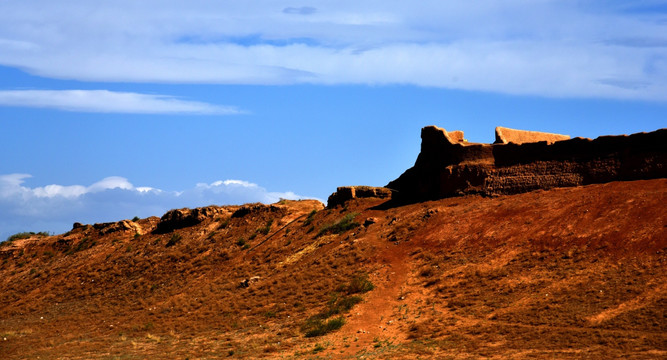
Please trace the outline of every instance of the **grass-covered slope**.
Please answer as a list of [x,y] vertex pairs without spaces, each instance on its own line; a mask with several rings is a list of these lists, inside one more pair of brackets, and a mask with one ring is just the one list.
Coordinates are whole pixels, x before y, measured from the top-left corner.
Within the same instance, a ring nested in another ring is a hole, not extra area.
[[381,199],[350,200],[342,207],[326,209],[316,201],[285,201],[277,204],[221,207],[199,211],[197,221],[155,232],[161,219],[148,218],[95,227],[81,226],[64,235],[18,238],[0,249],[0,354],[6,359],[133,359],[156,358],[192,359],[237,358],[513,358],[656,358],[667,356],[667,283],[665,257],[667,242],[667,180],[661,179],[567,188],[492,198],[461,197],[383,209]]

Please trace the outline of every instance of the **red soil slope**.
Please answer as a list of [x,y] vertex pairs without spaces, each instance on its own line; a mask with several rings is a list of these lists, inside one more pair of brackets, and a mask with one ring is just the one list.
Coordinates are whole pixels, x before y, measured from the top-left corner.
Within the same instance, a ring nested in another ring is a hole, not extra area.
[[[475,196],[453,198],[382,209],[383,199],[355,199],[331,210],[314,201],[288,201],[270,206],[229,207],[207,210],[200,223],[156,235],[157,217],[115,227],[113,231],[83,226],[63,235],[15,241],[0,247],[0,359],[291,358],[463,359],[470,358],[623,358],[650,359],[667,357],[667,282],[665,258],[667,243],[667,179],[583,186],[488,198]],[[343,316],[343,327],[322,336],[306,337],[309,322],[317,315],[331,319]],[[375,289],[356,292],[354,284],[367,274]],[[338,223],[347,216],[362,225]],[[346,298],[351,305],[347,310],[337,306]]]

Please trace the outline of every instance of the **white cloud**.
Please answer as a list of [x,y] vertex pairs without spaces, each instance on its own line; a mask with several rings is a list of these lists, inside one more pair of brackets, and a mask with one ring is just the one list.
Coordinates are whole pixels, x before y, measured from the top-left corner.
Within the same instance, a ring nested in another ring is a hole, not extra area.
[[214,204],[239,204],[255,202],[272,203],[282,199],[298,199],[303,197],[292,192],[272,192],[256,184],[240,180],[231,180],[217,181],[210,184],[201,183],[190,189],[179,191],[165,191],[149,187],[136,187],[125,178],[116,176],[103,179],[89,186],[77,185],[59,185],[55,184],[38,187],[29,187],[24,185],[25,181],[31,177],[28,173],[0,175],[0,242],[15,232],[30,231],[49,231],[61,233],[70,229],[73,222],[91,223],[115,221],[135,217],[160,216],[168,210],[174,208],[204,206]]
[[[0,2],[0,64],[17,67],[42,76],[90,81],[244,84],[406,84],[529,95],[667,100],[667,13],[645,10],[656,9],[655,2],[637,1],[620,5],[604,1],[522,0],[483,0],[471,2],[433,0],[416,3],[401,1],[326,1],[294,3],[263,0],[233,2],[132,0],[94,1],[75,0],[64,2],[35,0]],[[211,109],[204,105],[157,97],[141,101],[165,101],[179,111],[208,113]],[[616,84],[643,84],[639,86],[620,86]]]
[[0,90],[0,105],[26,107],[50,108],[68,111],[109,113],[167,114],[178,114],[227,115],[243,113],[233,107],[218,106],[201,102],[183,100],[170,96],[134,93],[130,92],[116,92],[105,90]]
[[87,188],[87,192],[97,192],[106,190],[117,189],[130,190],[134,190],[134,187],[126,178],[115,176],[111,177],[108,177],[104,179],[93,184]]

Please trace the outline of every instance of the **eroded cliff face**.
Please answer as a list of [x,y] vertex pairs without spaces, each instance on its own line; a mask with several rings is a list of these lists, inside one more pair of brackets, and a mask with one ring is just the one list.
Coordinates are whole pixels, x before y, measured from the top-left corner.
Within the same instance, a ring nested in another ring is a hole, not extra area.
[[605,136],[594,139],[577,138],[566,140],[567,136],[534,132],[514,133],[512,138],[538,142],[515,142],[492,144],[479,144],[467,143],[462,136],[451,137],[446,130],[433,126],[422,128],[422,140],[421,151],[414,166],[386,186],[393,191],[393,199],[407,202],[427,200],[470,194],[495,195],[520,193],[540,189],[574,186],[615,181],[650,179],[667,177],[667,129],[661,129],[654,132],[615,136]]

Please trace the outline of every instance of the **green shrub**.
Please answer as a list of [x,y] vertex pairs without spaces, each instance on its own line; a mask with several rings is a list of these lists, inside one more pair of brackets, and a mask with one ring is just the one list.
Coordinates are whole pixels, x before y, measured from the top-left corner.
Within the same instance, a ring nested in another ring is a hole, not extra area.
[[374,286],[368,279],[368,275],[364,273],[359,273],[349,283],[338,287],[339,290],[348,294],[341,297],[339,293],[332,293],[325,310],[307,319],[302,327],[302,331],[304,332],[306,337],[311,337],[320,336],[332,331],[336,330],[343,326],[345,319],[341,316],[329,320],[330,317],[347,313],[357,304],[363,300],[361,296],[351,294],[365,293],[372,290]]
[[140,220],[141,219],[137,216],[136,216],[132,218],[132,221],[135,222]]
[[175,245],[179,242],[180,242],[182,238],[181,235],[177,234],[178,233],[173,233],[171,237],[168,241],[165,246],[168,247],[174,246]]
[[308,215],[304,221],[303,224],[303,226],[307,226],[311,224],[314,218],[314,216],[317,212],[317,210],[312,210]]
[[328,303],[327,309],[320,313],[314,316],[322,319],[330,317],[334,315],[343,314],[349,312],[353,307],[355,305],[359,303],[363,300],[360,296],[347,296],[339,297],[339,293],[333,293]]
[[266,225],[257,229],[256,233],[260,233],[264,235],[266,235],[269,233],[274,220],[272,219],[266,223]]
[[358,223],[353,221],[355,217],[360,214],[355,212],[356,213],[350,213],[346,215],[335,223],[331,224],[324,225],[320,230],[316,236],[317,237],[321,236],[328,233],[339,234],[358,227],[361,225]]
[[344,318],[341,316],[336,318],[335,318],[324,321],[323,319],[315,318],[311,318],[306,323],[302,329],[305,333],[305,337],[315,337],[324,335],[328,333],[339,329],[343,326],[345,322]]
[[75,247],[69,249],[65,254],[67,255],[71,255],[77,252],[81,251],[86,250],[96,245],[96,242],[88,237],[84,237],[77,243]]
[[350,283],[345,286],[340,290],[342,290],[349,294],[353,294],[364,293],[370,291],[374,289],[374,285],[368,278],[368,274],[364,273],[358,273],[350,282]]
[[250,246],[243,237],[242,237],[237,240],[236,244],[243,249],[248,249]]
[[359,296],[350,296],[348,297],[344,297],[337,301],[331,309],[333,311],[332,315],[341,313],[345,313],[351,310],[353,306],[361,302],[362,298]]
[[29,238],[33,236],[39,236],[41,237],[46,236],[50,236],[50,233],[43,231],[41,232],[22,232],[14,234],[8,237],[5,244],[9,244],[13,241],[20,239],[24,239]]
[[218,229],[224,229],[228,226],[230,222],[230,218],[223,219],[221,218],[219,219],[220,223],[218,226]]

